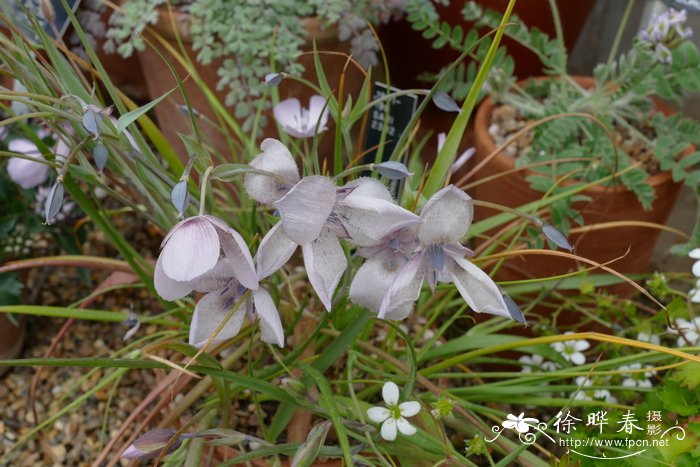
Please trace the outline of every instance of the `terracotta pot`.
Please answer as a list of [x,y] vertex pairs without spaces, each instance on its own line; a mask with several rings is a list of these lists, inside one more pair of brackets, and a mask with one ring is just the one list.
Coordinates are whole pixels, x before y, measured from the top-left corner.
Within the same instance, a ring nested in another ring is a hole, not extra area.
[[[591,198],[591,202],[575,202],[573,208],[580,212],[584,220],[584,226],[606,222],[631,220],[665,224],[678,196],[682,184],[673,182],[670,172],[662,172],[648,177],[647,183],[655,189],[656,197],[650,210],[644,210],[634,194],[621,185],[609,186],[594,186],[581,193]],[[603,263],[624,255],[630,249],[626,256],[610,265],[613,269],[626,274],[647,273],[654,245],[660,233],[658,229],[638,227],[625,227],[600,230],[571,235],[569,240],[575,247],[575,254]],[[517,207],[542,198],[543,193],[532,189],[526,178],[534,172],[525,170],[509,174],[475,187],[471,193],[474,198],[511,207]],[[497,274],[497,280],[510,280],[557,275],[577,269],[577,265],[569,259],[548,256],[532,255],[507,260]],[[487,131],[493,107],[491,99],[487,98],[478,109],[475,120],[476,148],[476,163],[481,162],[497,148]],[[489,161],[476,175],[477,180],[515,168],[515,159],[501,152]],[[629,285],[623,284],[609,289],[611,292],[629,296],[636,292]],[[474,215],[477,220],[493,215],[495,211],[479,207]],[[593,87],[593,77],[575,78],[583,87]],[[657,108],[668,115],[673,111],[657,102]]]
[[[17,324],[13,323],[4,313],[0,313],[0,360],[14,359],[21,353],[22,345],[24,341],[26,332],[26,321],[24,316],[16,316]],[[11,367],[0,368],[0,377],[2,377]]]
[[[185,104],[180,92],[174,92],[170,97],[158,105],[155,110],[160,129],[185,162],[188,157],[178,133],[191,134],[189,120],[177,106]],[[177,85],[169,69],[161,57],[149,46],[138,55],[144,71],[149,92],[152,99],[160,96]],[[160,8],[158,22],[152,30],[169,41],[175,49],[179,50],[175,34],[180,35],[191,60],[196,63],[196,53],[191,46],[187,14],[174,11],[177,32],[172,29],[173,23],[168,9]],[[307,53],[313,49],[311,43],[315,40],[318,51],[349,53],[349,43],[340,43],[337,38],[337,28],[322,28],[319,20],[313,16],[303,20],[308,32]],[[206,98],[193,80],[189,79],[183,83],[193,108],[214,121],[219,122]],[[340,78],[346,63],[346,56],[320,55],[329,85],[335,90],[338,90]],[[280,100],[295,96],[301,101],[302,107],[308,107],[309,98],[315,93],[306,86],[294,80],[286,79],[278,87]],[[228,159],[230,150],[220,129],[200,118],[198,124],[204,138],[224,156]],[[219,78],[216,72],[224,60],[218,60],[208,65],[197,67],[198,73],[221,102],[224,102],[227,89],[216,91]],[[345,94],[357,95],[364,78],[363,74],[355,67],[351,65],[347,68],[345,82]],[[317,84],[312,53],[300,56],[299,62],[306,68],[302,77]],[[331,151],[333,140],[332,128],[329,121],[329,130],[320,136],[319,155]],[[271,111],[265,112],[268,123],[263,137],[278,137]],[[181,78],[185,78],[188,74],[171,55],[163,51]]]

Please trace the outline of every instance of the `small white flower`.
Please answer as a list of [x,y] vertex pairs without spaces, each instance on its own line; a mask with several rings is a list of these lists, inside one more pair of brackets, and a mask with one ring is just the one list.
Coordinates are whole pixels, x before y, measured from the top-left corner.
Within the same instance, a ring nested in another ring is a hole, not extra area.
[[[593,387],[593,381],[589,378],[585,376],[580,376],[575,379],[575,383],[579,388],[579,389],[575,396],[575,399],[580,400],[601,400],[610,403],[617,403],[617,399],[611,394],[609,390],[595,387]],[[597,384],[605,384],[609,382],[609,378],[604,377],[597,380]],[[591,389],[584,389],[589,388]]]
[[536,354],[526,355],[520,357],[519,360],[522,366],[521,373],[531,373],[534,368],[541,369],[547,371],[553,371],[559,368],[559,367],[555,362],[547,361],[540,355]]
[[530,426],[534,423],[535,425],[539,423],[539,420],[534,418],[524,417],[524,413],[520,413],[517,417],[511,414],[507,414],[507,420],[502,422],[502,426],[507,429],[514,429],[522,434],[529,432]]
[[[677,343],[678,347],[693,346],[700,344],[700,317],[697,317],[690,321],[680,318],[676,320],[676,328],[682,331],[682,335],[678,337]],[[678,334],[679,333],[675,329],[669,328],[670,332]]]
[[367,410],[367,415],[370,420],[376,423],[381,423],[381,437],[387,441],[392,441],[396,439],[397,435],[397,430],[403,434],[408,436],[416,433],[417,429],[408,422],[405,418],[415,416],[420,410],[420,403],[416,401],[398,403],[399,397],[399,388],[394,382],[388,382],[383,385],[382,394],[386,407],[373,407]]
[[308,109],[301,107],[300,101],[296,98],[286,99],[273,107],[273,115],[278,124],[290,135],[299,138],[309,138],[315,136],[317,126],[319,133],[327,129],[326,125],[328,121],[329,109],[324,98],[319,95],[313,95],[310,100]]
[[[560,353],[564,359],[571,362],[576,365],[581,365],[586,362],[586,358],[583,352],[591,347],[587,340],[573,340],[575,341],[556,342],[550,345],[551,347]],[[573,332],[566,332],[565,335],[569,334],[573,334]]]
[[[634,370],[642,370],[642,363],[632,363],[634,364],[620,366],[619,370],[629,372],[625,376],[622,382],[623,386],[631,388],[648,388],[652,387],[652,383],[649,379],[657,373],[653,370],[643,372],[639,371],[632,371]],[[653,368],[651,365],[646,365],[643,369]]]
[[695,248],[689,252],[688,256],[692,259],[696,260],[692,267],[692,271],[693,275],[697,278],[695,288],[689,292],[691,302],[696,303],[700,303],[700,248]]
[[641,342],[645,342],[650,343],[656,345],[660,345],[660,339],[658,335],[652,333],[652,334],[644,332],[639,332],[637,335],[637,340]]

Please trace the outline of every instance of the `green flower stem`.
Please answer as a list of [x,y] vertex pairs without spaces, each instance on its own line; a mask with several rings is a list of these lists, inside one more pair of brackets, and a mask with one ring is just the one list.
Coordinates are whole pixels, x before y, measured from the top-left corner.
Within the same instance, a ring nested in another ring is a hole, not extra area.
[[199,212],[200,216],[204,215],[205,210],[207,189],[209,180],[209,176],[214,168],[213,166],[209,166],[205,171],[202,177],[200,184],[200,189]]
[[428,199],[442,187],[450,168],[454,161],[467,124],[476,105],[481,90],[490,69],[504,33],[504,29],[508,22],[517,0],[510,0],[507,7],[493,41],[490,46],[485,59],[481,66],[462,108],[448,134],[445,142],[437,157],[436,161],[430,172],[423,190],[423,195]]

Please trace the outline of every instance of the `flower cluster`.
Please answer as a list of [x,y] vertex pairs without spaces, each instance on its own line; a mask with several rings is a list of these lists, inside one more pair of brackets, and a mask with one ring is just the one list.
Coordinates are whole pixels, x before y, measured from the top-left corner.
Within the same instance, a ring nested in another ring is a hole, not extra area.
[[301,249],[308,280],[323,306],[330,312],[334,294],[349,264],[342,242],[355,249],[357,255],[367,259],[354,276],[349,293],[351,300],[372,310],[381,318],[401,320],[410,313],[425,281],[434,290],[438,282],[453,283],[474,311],[524,320],[517,307],[508,306],[500,290],[487,274],[465,258],[473,253],[459,243],[472,222],[473,202],[467,194],[452,185],[442,189],[428,200],[418,215],[399,206],[383,183],[373,178],[360,178],[338,187],[335,179],[317,174],[301,177],[296,163],[289,150],[279,140],[267,139],[261,143],[261,153],[250,162],[250,171],[245,174],[244,185],[249,196],[259,203],[274,209],[280,219],[261,240],[255,262],[242,237],[222,220],[210,215],[193,216],[178,223],[165,238],[155,272],[155,288],[164,299],[173,300],[183,297],[194,290],[206,293],[196,306],[191,326],[190,343],[197,346],[230,338],[238,333],[244,316],[261,320],[262,340],[284,346],[284,340],[280,318],[273,301],[260,282],[284,266],[297,249]]
[[700,303],[700,248],[695,248],[689,252],[689,257],[695,261],[692,267],[692,272],[694,277],[696,281],[695,288],[691,290],[689,294],[691,302],[696,303]]
[[662,63],[670,64],[672,60],[671,51],[676,46],[682,41],[692,36],[692,29],[685,26],[687,19],[687,14],[686,10],[675,11],[672,7],[654,18],[649,26],[639,34],[640,39],[651,44],[653,48],[658,61]]

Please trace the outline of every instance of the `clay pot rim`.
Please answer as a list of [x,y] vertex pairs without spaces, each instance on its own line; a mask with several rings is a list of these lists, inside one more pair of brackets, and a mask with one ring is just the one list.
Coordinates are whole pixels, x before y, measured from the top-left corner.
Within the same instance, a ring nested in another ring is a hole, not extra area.
[[[488,130],[490,119],[494,106],[492,96],[487,96],[482,102],[477,110],[474,122],[475,137],[481,139],[489,154],[496,150],[496,145]],[[631,191],[622,184],[611,186],[597,184],[587,188],[583,191],[597,194],[610,193],[622,193]],[[488,162],[502,167],[504,171],[515,168],[515,158],[509,156],[502,150]],[[646,180],[648,184],[655,188],[673,181],[671,171],[664,171],[648,176]],[[655,108],[668,116],[675,112],[658,99],[653,99]],[[594,78],[590,76],[570,75],[576,82],[584,86],[594,83]],[[518,80],[518,86],[532,79],[537,80],[553,79],[550,76],[545,75]],[[522,172],[524,176],[535,175],[534,171],[528,169]]]
[[[169,40],[176,40],[176,33],[173,28],[173,21],[177,28],[177,32],[184,42],[190,42],[190,36],[189,13],[186,13],[174,7],[171,9],[166,6],[157,7],[158,15],[158,19],[156,23],[149,26],[160,35]],[[337,23],[323,29],[319,16],[309,16],[300,18],[307,32],[306,44],[309,45],[315,41],[317,44],[322,46],[329,43],[338,42],[338,28]],[[171,13],[175,18],[171,21]]]

